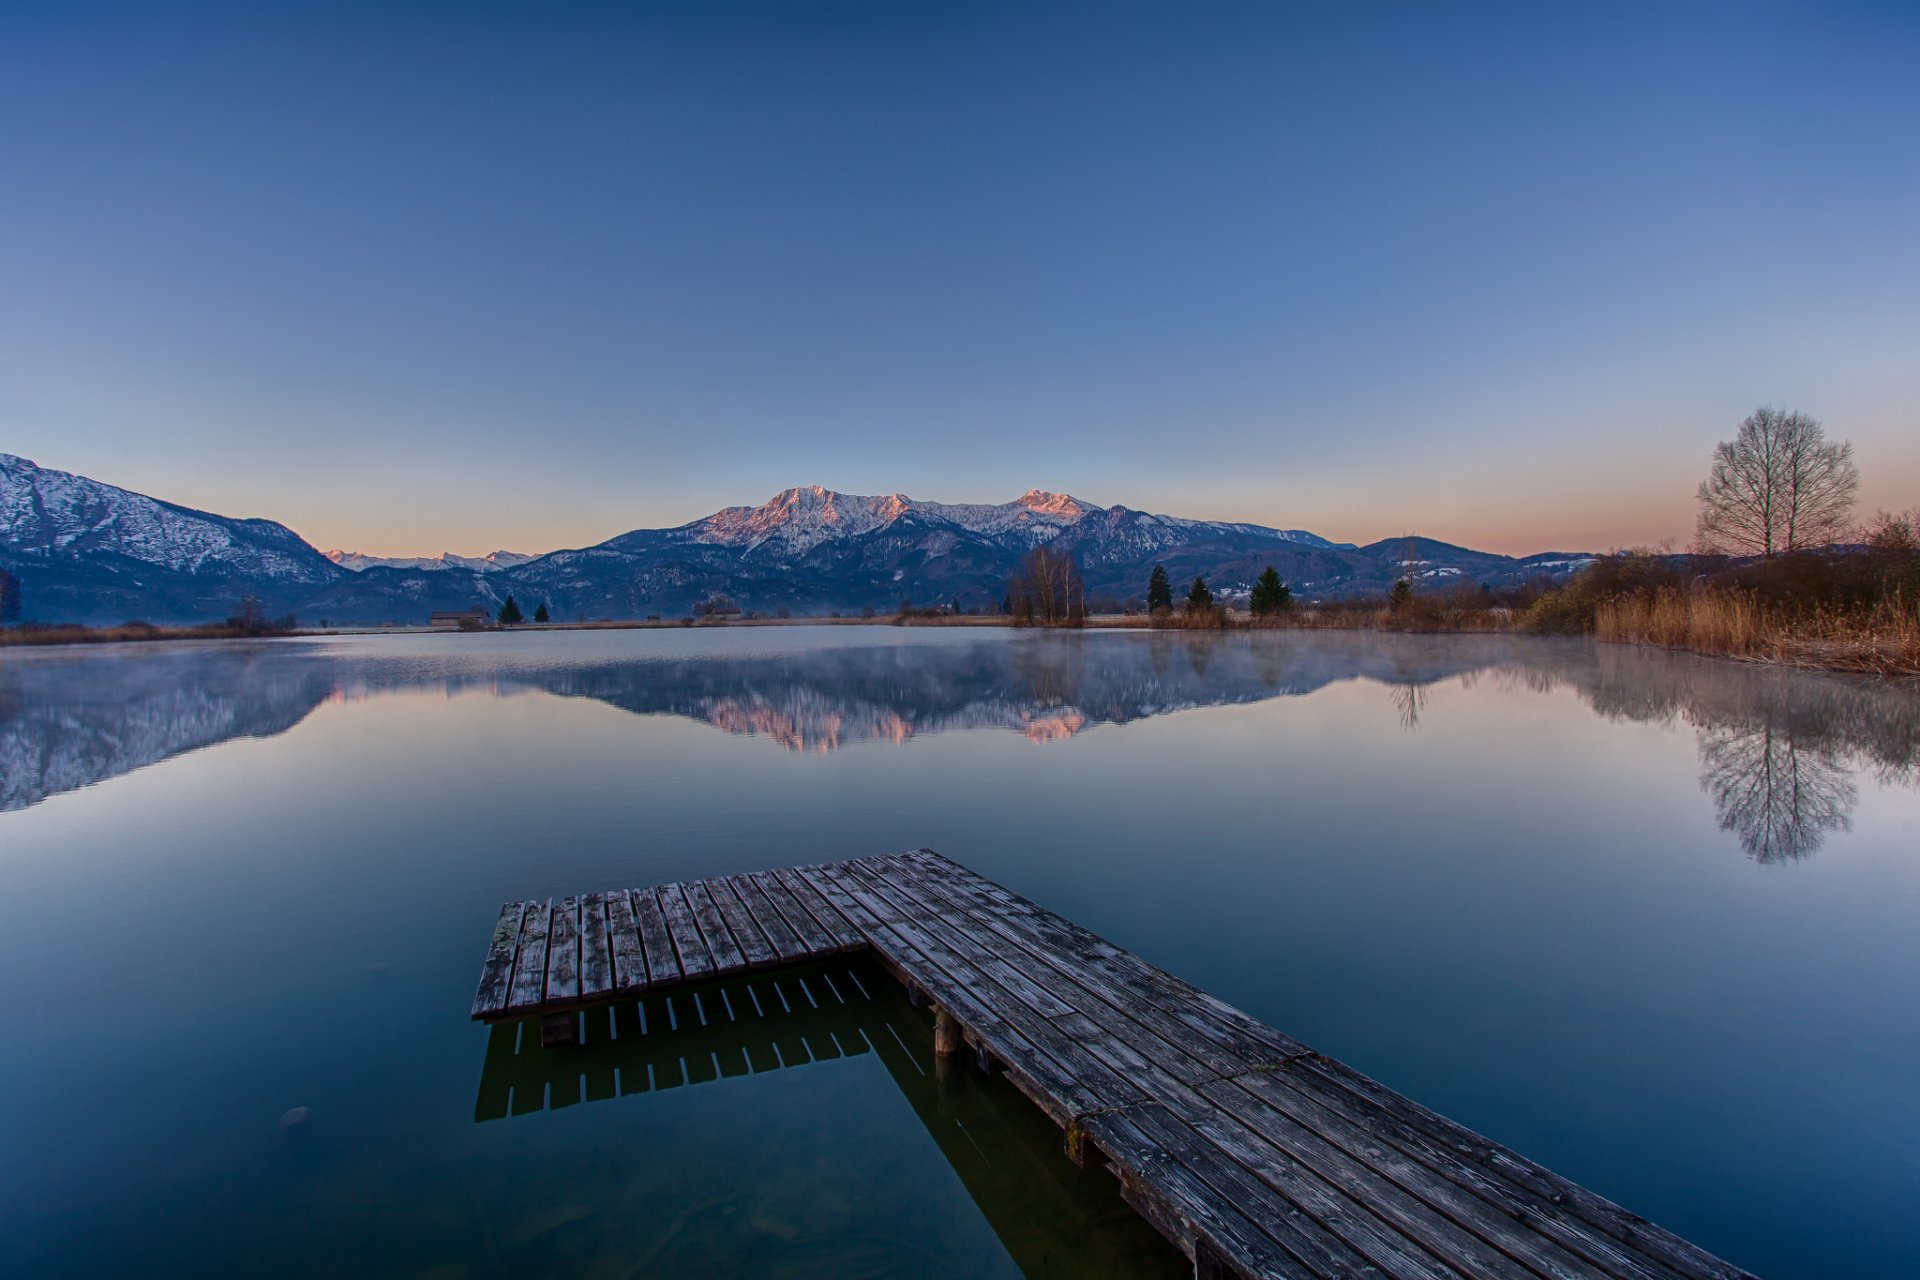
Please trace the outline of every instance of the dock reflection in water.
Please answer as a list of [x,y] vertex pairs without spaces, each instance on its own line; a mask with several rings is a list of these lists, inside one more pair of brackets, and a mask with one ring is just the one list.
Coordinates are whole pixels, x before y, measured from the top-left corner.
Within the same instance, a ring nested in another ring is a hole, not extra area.
[[1062,1155],[1060,1130],[1002,1078],[983,1075],[966,1062],[935,1058],[930,1011],[914,1007],[898,984],[867,959],[792,964],[740,978],[693,985],[584,1012],[579,1045],[542,1048],[538,1018],[498,1023],[490,1028],[474,1115],[476,1123],[514,1119],[591,1103],[647,1105],[644,1095],[707,1085],[774,1071],[824,1069],[869,1056],[881,1062],[1023,1274],[1036,1277],[1177,1276],[1191,1274],[1191,1265],[1120,1199],[1118,1182],[1105,1169],[1080,1169]]

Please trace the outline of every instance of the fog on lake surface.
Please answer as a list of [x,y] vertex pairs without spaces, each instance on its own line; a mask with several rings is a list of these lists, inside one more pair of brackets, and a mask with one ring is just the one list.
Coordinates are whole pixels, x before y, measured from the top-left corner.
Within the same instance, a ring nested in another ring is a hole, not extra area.
[[1183,1264],[1113,1198],[1110,1179],[1066,1167],[1055,1132],[1000,1081],[927,1076],[925,1019],[872,974],[813,975],[808,991],[861,992],[859,1007],[814,1009],[775,1062],[708,1026],[675,1053],[723,1068],[666,1079],[629,1049],[531,1077],[465,1014],[498,903],[922,846],[935,847],[1487,1135],[1768,1277],[1920,1273],[1920,929],[1920,695],[1908,687],[1573,641],[1333,634],[1018,633],[854,627],[397,636],[0,654],[0,964],[14,977],[16,1034],[0,1062],[0,1144],[15,1175],[0,1214],[8,1273],[492,1275],[568,1266],[582,1274],[1177,1275]]

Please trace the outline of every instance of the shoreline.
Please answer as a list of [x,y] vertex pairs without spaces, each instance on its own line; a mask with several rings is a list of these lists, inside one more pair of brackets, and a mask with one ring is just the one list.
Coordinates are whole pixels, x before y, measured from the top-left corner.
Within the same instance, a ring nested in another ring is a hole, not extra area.
[[[924,618],[895,616],[815,617],[711,620],[675,619],[526,624],[468,631],[444,627],[367,625],[249,633],[226,627],[115,626],[106,628],[68,627],[31,628],[34,638],[14,638],[20,633],[0,631],[0,649],[45,650],[111,644],[242,640],[311,639],[368,635],[419,636],[456,635],[485,636],[529,632],[584,632],[634,630],[708,630],[780,627],[941,627],[1050,630],[1043,627],[1020,627],[1002,616],[974,615]],[[1887,657],[1884,648],[1868,639],[1841,649],[1825,642],[1794,643],[1790,637],[1775,642],[1770,652],[1735,653],[1629,637],[1613,638],[1588,633],[1583,637],[1593,643],[1657,649],[1753,665],[1910,681],[1920,679],[1920,669],[1908,669],[1904,656]],[[1400,628],[1320,620],[1256,626],[1242,620],[1215,627],[1154,626],[1146,615],[1091,615],[1082,628],[1051,628],[1057,630],[1130,630],[1201,634],[1265,632],[1369,632],[1432,636],[1533,634],[1512,626]]]

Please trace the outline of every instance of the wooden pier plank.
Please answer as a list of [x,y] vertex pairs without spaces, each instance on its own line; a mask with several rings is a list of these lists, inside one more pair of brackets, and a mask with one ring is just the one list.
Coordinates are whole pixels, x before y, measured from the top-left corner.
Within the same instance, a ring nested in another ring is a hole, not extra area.
[[[1237,1083],[1220,1094],[1201,1086],[1208,1102],[1198,1103],[1189,1096],[1189,1110],[1209,1104],[1241,1113],[1236,1119],[1254,1129],[1314,1151],[1320,1157],[1302,1162],[1309,1168],[1335,1170],[1337,1182],[1369,1188],[1368,1203],[1386,1206],[1416,1225],[1416,1234],[1443,1242],[1456,1264],[1490,1276],[1514,1273],[1508,1260],[1519,1260],[1542,1274],[1571,1277],[1608,1274],[1598,1268],[1615,1263],[1606,1251],[1577,1247],[1579,1232],[1551,1231],[1538,1240],[1511,1232],[1511,1215],[1409,1162],[1396,1161],[1378,1137],[1350,1125],[1342,1131],[1349,1145],[1342,1147],[1316,1130],[1267,1127],[1248,1121],[1245,1113],[1256,1108],[1230,1106],[1242,1086],[1292,1078],[1243,1063],[1237,1076],[1231,1062],[1220,1061],[1211,1046],[1196,1050],[1191,1035],[1183,1048],[1179,1039],[1185,1024],[1158,1013],[1133,992],[1108,985],[1096,971],[1056,960],[1056,991],[1065,985],[1097,992],[1109,1014],[1136,1019],[1160,1033],[1166,1044],[1151,1060],[1164,1063],[1161,1053],[1197,1052]],[[966,910],[964,885],[958,877],[943,877],[922,867],[918,879],[937,895],[942,890],[954,896],[944,903],[954,910]],[[1047,943],[1037,938],[1027,941],[1001,923],[981,918],[979,923],[1016,947],[1027,945],[1037,963],[1048,964]],[[1479,1245],[1495,1237],[1508,1252],[1504,1257],[1487,1256]],[[1401,1184],[1373,1165],[1386,1164],[1406,1180]],[[1372,1152],[1374,1164],[1348,1153]],[[915,873],[899,866],[899,873],[911,880]],[[1640,1275],[1629,1262],[1625,1274]],[[1417,1186],[1420,1195],[1405,1190]]]
[[737,875],[729,878],[729,883],[782,961],[794,961],[805,959],[809,953],[772,902],[759,882],[752,875]]
[[507,1006],[521,924],[527,904],[523,902],[503,904],[489,946],[480,981],[472,1007],[472,1016],[477,1019],[502,1012]]
[[661,912],[683,975],[690,980],[712,976],[716,970],[715,961],[687,900],[682,884],[661,885],[658,896]]
[[530,902],[523,918],[507,1008],[513,1012],[539,1007],[544,997],[547,966],[547,934],[551,909],[549,904]]
[[988,902],[1001,917],[1078,962],[1081,967],[1109,978],[1136,999],[1185,1023],[1199,1036],[1250,1061],[1276,1062],[1313,1052],[1306,1046],[1066,920],[942,857],[923,850],[900,856],[932,867],[954,893],[970,893]]
[[857,862],[808,869],[815,884],[833,884],[893,936],[891,944],[869,932],[881,954],[898,962],[940,1007],[947,1009],[1017,1077],[1030,1074],[1054,1079],[1059,1101],[1035,1099],[1062,1124],[1086,1111],[1140,1101],[1142,1093],[1041,1017],[1016,1025],[1006,1016],[1018,1003],[996,982],[932,937],[911,912],[870,891],[859,877]]
[[1235,1053],[1194,1036],[1189,1027],[1066,952],[1003,921],[984,904],[966,897],[965,887],[911,864],[888,859],[884,863],[900,880],[917,886],[928,902],[955,926],[981,939],[1003,956],[1016,957],[1056,993],[1074,992],[1076,1005],[1089,1012],[1096,1006],[1107,1012],[1102,1020],[1142,1044],[1146,1053],[1164,1059],[1174,1073],[1192,1082],[1248,1070],[1270,1059],[1270,1055]]
[[589,893],[580,898],[580,994],[582,999],[605,998],[613,993],[615,984],[606,895],[602,893]]
[[614,973],[615,990],[620,995],[635,994],[648,988],[649,980],[644,947],[634,912],[630,892],[618,891],[605,895]]
[[668,985],[682,980],[683,975],[660,904],[658,887],[631,890],[630,901],[639,935],[643,943],[649,984],[653,986]]
[[774,879],[786,887],[800,906],[806,910],[831,938],[835,950],[852,951],[863,949],[868,945],[865,935],[836,908],[791,868],[779,868],[770,873]]
[[[1094,1151],[1111,1163],[1127,1200],[1196,1260],[1196,1274],[1291,1277],[1378,1275],[1408,1280],[1749,1280],[1749,1274],[1430,1111],[1054,913],[929,851],[922,850],[546,904],[509,904],[496,924],[473,1014],[485,1021],[537,1008],[560,1010],[622,993],[863,948],[937,1011],[939,1053],[970,1045],[1067,1131],[1069,1152]],[[774,1007],[732,1006],[725,983],[669,998],[683,1019],[718,1000],[705,1016],[777,1024]],[[684,1060],[647,1067],[656,1089],[754,1070],[751,1049],[738,1061]],[[767,971],[760,999],[838,1007],[839,988]],[[848,1046],[827,1041],[763,1046],[788,1061],[837,1056]]]
[[[1177,1040],[1168,1040],[1127,1019],[1122,1009],[1095,997],[1075,981],[1070,969],[1052,966],[1043,956],[1025,955],[1021,960],[1036,973],[1031,979],[975,948],[973,962],[1015,992],[1032,1013],[1052,1019],[1117,1073],[1142,1084],[1169,1106],[1178,1101],[1181,1118],[1217,1122],[1207,1135],[1214,1149],[1210,1161],[1193,1168],[1197,1176],[1226,1179],[1245,1190],[1249,1170],[1257,1171],[1275,1204],[1340,1226],[1336,1233],[1387,1275],[1452,1280],[1456,1274],[1384,1216],[1369,1210],[1375,1198],[1390,1198],[1396,1190],[1380,1179],[1365,1200],[1351,1199],[1332,1181],[1293,1161],[1227,1116],[1215,1117],[1216,1107],[1186,1085],[1215,1078],[1202,1060],[1185,1055]],[[1521,1274],[1520,1269],[1461,1232],[1458,1239],[1446,1241],[1471,1267],[1463,1273],[1493,1277]],[[938,922],[952,909],[950,903],[929,897],[941,909],[929,915],[926,927],[938,936],[962,937],[965,931]],[[889,860],[880,859],[856,872],[884,895],[883,870],[902,871]],[[1084,1011],[1061,1007],[1047,988],[1081,993]],[[1451,1225],[1430,1212],[1423,1228],[1444,1237]],[[1417,1217],[1424,1208],[1408,1200],[1391,1208]]]
[[779,955],[744,905],[734,887],[734,879],[730,877],[708,881],[708,886],[716,906],[728,925],[743,954],[747,968],[764,968],[780,962]]
[[809,955],[828,955],[838,949],[832,936],[798,901],[779,878],[767,872],[757,872],[749,877],[770,900]]
[[[1118,1047],[1141,1056],[1135,1071],[1146,1075],[1166,1070],[1176,1079],[1160,1082],[1156,1094],[1184,1098],[1186,1118],[1220,1112],[1275,1150],[1266,1157],[1246,1144],[1247,1134],[1225,1130],[1214,1137],[1256,1167],[1273,1166],[1275,1156],[1297,1161],[1301,1168],[1330,1174],[1334,1187],[1364,1189],[1364,1201],[1410,1237],[1441,1245],[1436,1252],[1454,1266],[1475,1275],[1597,1277],[1603,1274],[1587,1259],[1525,1234],[1515,1237],[1501,1211],[1408,1162],[1395,1162],[1376,1139],[1348,1127],[1345,1148],[1307,1127],[1266,1116],[1250,1094],[1241,1099],[1236,1085],[1210,1092],[1208,1083],[1221,1077],[1264,1076],[1252,1063],[1221,1058],[1221,1051],[1191,1035],[1185,1025],[1143,1006],[1087,971],[1042,949],[991,919],[967,915],[970,904],[944,895],[949,887],[919,868],[889,858],[878,860],[957,919],[970,920],[1020,955],[1055,994],[1070,994],[1104,1024],[1080,1038],[1095,1044],[1119,1028]],[[1359,1154],[1369,1152],[1407,1179],[1403,1185]],[[1489,1240],[1503,1240],[1509,1251],[1493,1253]],[[1302,1184],[1309,1197],[1323,1194],[1315,1184]],[[1269,1121],[1264,1126],[1248,1118],[1248,1112]],[[1194,1077],[1195,1069],[1216,1073]]]
[[[797,869],[797,873],[869,937],[879,958],[905,982],[919,981],[931,999],[943,1002],[967,1017],[973,1033],[988,1045],[1020,1089],[1058,1123],[1067,1124],[1078,1114],[1101,1107],[1102,1099],[1083,1081],[1078,1079],[1055,1058],[999,1020],[994,1012],[921,956],[906,938],[895,933],[858,895],[835,879],[836,866],[816,866]],[[910,976],[907,968],[921,961]]]
[[706,881],[693,881],[683,886],[687,900],[712,957],[716,974],[729,974],[747,968],[747,959],[719,910]]
[[544,1004],[566,1006],[577,1003],[580,998],[581,933],[580,926],[580,900],[574,897],[567,897],[553,908],[548,934],[547,980]]

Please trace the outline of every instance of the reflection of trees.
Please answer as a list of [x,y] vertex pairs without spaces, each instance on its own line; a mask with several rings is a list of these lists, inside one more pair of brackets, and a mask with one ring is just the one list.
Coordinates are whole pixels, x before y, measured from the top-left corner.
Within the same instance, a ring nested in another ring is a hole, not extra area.
[[1168,662],[1173,643],[1172,638],[1163,632],[1153,632],[1148,635],[1148,648],[1152,672],[1156,678],[1165,676],[1168,668]]
[[1412,682],[1393,685],[1389,696],[1397,711],[1402,727],[1411,732],[1418,729],[1422,712],[1426,706],[1430,696],[1427,686]]
[[1692,726],[1697,734],[1702,789],[1713,799],[1721,828],[1737,835],[1744,850],[1758,862],[1775,863],[1811,856],[1830,832],[1849,830],[1858,795],[1854,774],[1868,771],[1885,785],[1912,785],[1920,773],[1920,696],[1910,687],[1873,680],[1741,663],[1625,646],[1520,646],[1510,676],[1523,687],[1543,691],[1570,684],[1593,710],[1609,720]]
[[1017,687],[1024,687],[1025,696],[1040,709],[1077,702],[1085,658],[1084,646],[1073,642],[1073,638],[1051,634],[1037,637],[1035,643],[1020,646],[1014,649],[1010,665]]
[[1805,858],[1818,849],[1828,831],[1852,829],[1851,813],[1857,801],[1857,788],[1846,765],[1829,750],[1798,744],[1791,730],[1762,725],[1758,727],[1711,726],[1700,729],[1701,786],[1713,799],[1721,829],[1737,833],[1744,850],[1757,862],[1768,864]]
[[1204,680],[1213,661],[1219,642],[1219,637],[1203,632],[1188,638],[1186,653],[1190,667],[1196,677]]

